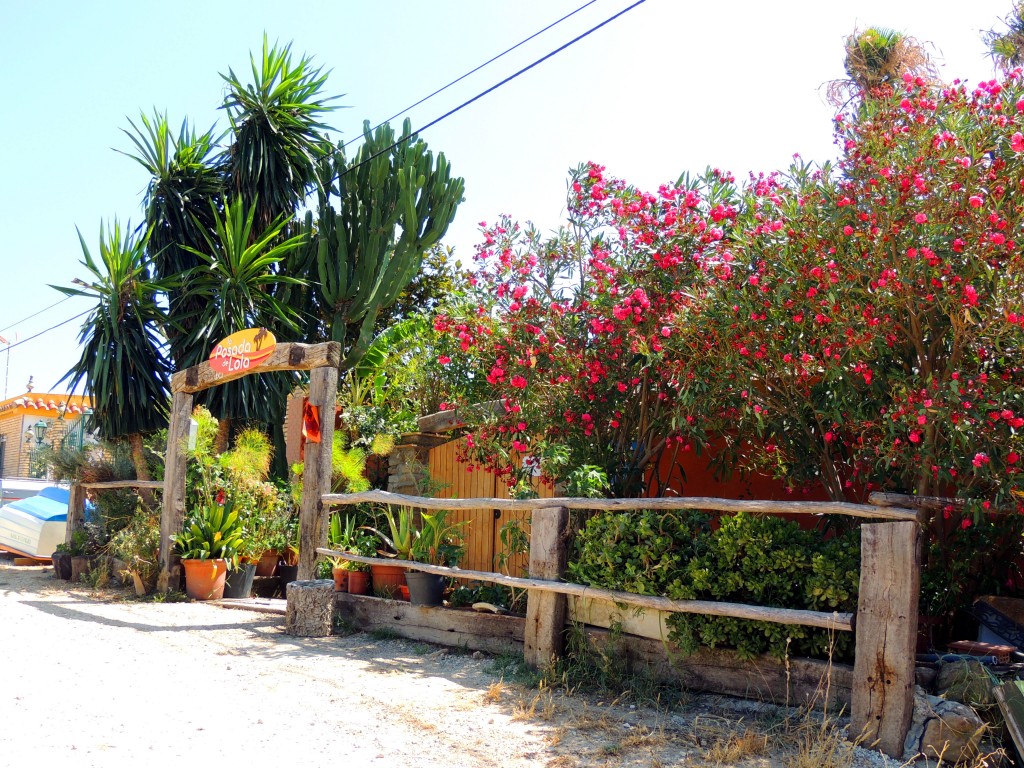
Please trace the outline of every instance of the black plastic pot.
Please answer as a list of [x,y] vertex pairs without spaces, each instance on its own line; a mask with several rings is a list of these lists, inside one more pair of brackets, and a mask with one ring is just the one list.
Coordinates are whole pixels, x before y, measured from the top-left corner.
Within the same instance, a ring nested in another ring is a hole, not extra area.
[[445,577],[427,573],[410,571],[405,574],[409,593],[410,603],[414,605],[435,606],[442,605],[445,586]]
[[71,555],[66,552],[54,552],[51,556],[55,577],[59,579],[66,580],[71,580]]
[[249,598],[251,594],[256,567],[255,563],[243,564],[233,570],[229,570],[226,576],[224,598]]
[[298,566],[285,565],[283,563],[278,565],[277,574],[280,596],[285,597],[287,593],[286,588],[287,584],[297,580]]

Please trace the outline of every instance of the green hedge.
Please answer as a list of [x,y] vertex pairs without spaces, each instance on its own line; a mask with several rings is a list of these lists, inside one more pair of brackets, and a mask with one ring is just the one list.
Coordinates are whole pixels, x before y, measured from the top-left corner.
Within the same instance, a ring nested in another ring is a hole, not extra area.
[[[774,607],[828,611],[855,611],[859,578],[859,531],[826,540],[819,532],[802,530],[797,523],[772,516],[755,516],[743,513],[721,517],[718,528],[712,532],[708,516],[690,511],[661,513],[648,511],[601,514],[591,518],[577,536],[568,575],[576,582],[604,588],[682,599],[712,600]],[[847,657],[853,652],[853,635],[799,626],[681,613],[669,616],[670,639],[688,654],[702,646],[735,648],[741,657],[748,658],[767,652],[777,656],[796,655]]]

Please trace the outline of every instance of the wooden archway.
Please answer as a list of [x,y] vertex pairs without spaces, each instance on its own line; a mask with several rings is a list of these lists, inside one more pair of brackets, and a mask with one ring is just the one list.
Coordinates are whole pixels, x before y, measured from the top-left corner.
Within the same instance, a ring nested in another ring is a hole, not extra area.
[[342,349],[337,341],[312,345],[293,343],[278,344],[271,355],[257,367],[228,374],[215,371],[208,361],[174,374],[171,381],[173,399],[168,434],[161,519],[158,590],[165,593],[178,584],[180,564],[174,554],[171,536],[181,531],[184,518],[187,443],[194,393],[249,375],[273,371],[310,371],[309,404],[318,408],[321,415],[321,442],[306,442],[300,517],[301,536],[300,543],[299,579],[307,579],[313,577],[317,548],[326,538],[326,518],[320,495],[330,490],[331,460],[338,375]]

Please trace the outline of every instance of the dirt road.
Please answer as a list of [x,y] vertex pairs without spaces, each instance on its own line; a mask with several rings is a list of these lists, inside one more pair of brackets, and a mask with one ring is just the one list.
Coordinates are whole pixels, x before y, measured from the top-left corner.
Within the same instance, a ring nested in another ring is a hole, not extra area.
[[[282,633],[283,618],[195,603],[130,602],[54,580],[49,568],[12,567],[8,558],[0,561],[0,760],[5,765],[123,766],[160,765],[189,757],[241,766],[283,761],[293,766],[520,767],[719,765],[777,766],[789,761],[774,749],[758,747],[758,732],[732,755],[720,751],[744,735],[753,716],[743,703],[696,701],[685,711],[669,713],[503,684],[492,660],[405,641],[374,639],[367,635],[302,640]],[[859,754],[854,765],[880,764]]]

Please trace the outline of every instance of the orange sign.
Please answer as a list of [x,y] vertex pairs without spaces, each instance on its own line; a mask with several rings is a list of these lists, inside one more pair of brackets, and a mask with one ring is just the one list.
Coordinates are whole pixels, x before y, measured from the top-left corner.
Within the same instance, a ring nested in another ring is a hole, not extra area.
[[223,373],[235,373],[256,368],[270,356],[276,345],[276,338],[265,328],[242,330],[230,335],[217,344],[210,355],[209,362],[214,370]]

